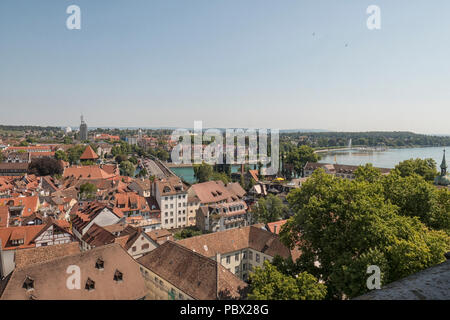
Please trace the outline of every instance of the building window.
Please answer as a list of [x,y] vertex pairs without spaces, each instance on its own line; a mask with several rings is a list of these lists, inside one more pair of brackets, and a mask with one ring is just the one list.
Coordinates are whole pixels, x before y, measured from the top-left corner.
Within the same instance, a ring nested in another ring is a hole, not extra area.
[[252,260],[253,258],[253,253],[250,249],[248,253],[249,253],[249,260]]
[[132,252],[136,252],[136,246],[133,246],[132,248]]
[[239,273],[239,266],[236,266],[235,269],[235,274]]
[[247,251],[244,251],[243,254],[243,259],[247,259]]
[[88,278],[87,283],[86,281],[85,289],[89,291],[94,290],[95,288],[95,283],[92,279]]
[[243,265],[243,270],[246,271],[247,269],[247,265],[245,262]]
[[227,256],[226,259],[226,263],[229,264],[230,264],[230,256]]
[[256,256],[256,260],[255,258],[256,262],[260,262],[260,256],[257,252]]
[[147,243],[146,243],[142,245],[141,249],[144,250],[149,248],[149,244]]
[[103,270],[104,268],[104,261],[102,259],[98,258],[96,262],[95,268],[100,269],[98,270]]
[[23,288],[25,288],[27,290],[33,290],[34,288],[34,280],[31,278],[27,276],[23,284]]
[[119,282],[123,281],[123,273],[122,273],[118,270],[116,270],[114,276],[114,281]]
[[235,261],[239,261],[239,253],[236,253],[235,256]]

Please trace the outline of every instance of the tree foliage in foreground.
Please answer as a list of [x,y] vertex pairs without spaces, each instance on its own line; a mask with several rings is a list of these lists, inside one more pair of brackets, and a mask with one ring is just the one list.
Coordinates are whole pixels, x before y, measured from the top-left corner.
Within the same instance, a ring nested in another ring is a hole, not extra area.
[[[303,254],[296,262],[296,268],[306,271],[323,280],[327,287],[329,298],[340,298],[357,296],[366,292],[367,266],[378,265],[381,269],[383,285],[399,279],[443,261],[445,252],[449,249],[449,237],[444,231],[429,229],[420,219],[425,220],[435,209],[435,205],[412,204],[385,191],[385,184],[393,186],[397,183],[401,184],[407,199],[414,202],[414,192],[418,192],[419,196],[425,191],[438,192],[420,185],[425,181],[416,175],[405,181],[395,173],[371,182],[364,179],[347,180],[328,175],[322,170],[316,170],[310,179],[299,189],[292,191],[287,197],[295,216],[291,218],[281,231],[282,242],[291,247],[298,245]],[[406,207],[416,210],[413,217],[405,212]],[[423,201],[427,197],[419,197],[418,202]],[[390,179],[399,180],[391,185]]]
[[403,178],[415,174],[422,176],[425,180],[433,182],[438,173],[436,163],[434,159],[430,158],[424,159],[416,158],[418,159],[411,159],[400,162],[395,168]]
[[306,272],[299,273],[296,277],[286,275],[279,271],[276,267],[266,260],[264,263],[264,268],[258,267],[255,268],[253,273],[250,274],[250,292],[247,299],[254,300],[320,300],[325,298],[327,290],[325,285],[318,282],[316,278],[310,274]]
[[267,198],[260,198],[257,203],[258,204],[254,207],[253,216],[256,221],[262,223],[268,223],[277,221],[284,217],[288,209],[286,205],[283,204],[282,200],[278,197],[272,194],[268,194]]

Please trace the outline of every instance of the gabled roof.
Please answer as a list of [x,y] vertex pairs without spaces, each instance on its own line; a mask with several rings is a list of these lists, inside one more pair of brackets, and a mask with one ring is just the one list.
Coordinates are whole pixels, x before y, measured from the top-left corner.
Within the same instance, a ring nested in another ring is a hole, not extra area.
[[279,255],[284,258],[288,258],[291,254],[289,249],[281,243],[279,236],[255,226],[246,226],[248,227],[237,228],[196,236],[178,241],[176,242],[179,244],[208,257],[213,257],[218,253],[223,254],[248,248],[261,252],[273,257]]
[[136,193],[132,192],[126,192],[122,193],[116,193],[114,196],[114,203],[115,207],[122,211],[124,213],[137,210],[142,213],[150,211],[149,207],[145,198]]
[[202,204],[207,204],[220,202],[225,201],[229,202],[236,201],[242,198],[246,193],[244,189],[237,183],[230,183],[226,185],[221,181],[209,181],[192,185],[190,190],[199,198]]
[[211,259],[207,258],[171,241],[168,241],[136,260],[151,271],[194,299],[203,300],[228,299],[240,299],[244,297],[246,292],[247,284],[238,278],[225,268],[219,263]]
[[72,221],[72,225],[76,230],[80,231],[86,226],[101,212],[106,208],[113,213],[119,218],[123,218],[120,212],[110,207],[105,203],[95,202],[91,202],[85,207],[80,210],[78,206],[74,206],[75,208],[71,211],[71,215],[73,215]]
[[187,189],[185,184],[182,182],[180,178],[176,177],[169,177],[171,178],[163,179],[155,181],[155,185],[159,192],[160,196],[166,196],[179,194],[184,193],[186,193]]
[[92,165],[90,166],[75,166],[69,167],[64,170],[63,176],[64,178],[71,177],[77,179],[83,178],[84,179],[111,179],[115,177],[117,175],[107,173],[107,172],[98,166],[96,165]]
[[[47,225],[37,225],[35,226],[20,226],[14,227],[0,228],[0,238],[3,251],[4,250],[13,250],[18,249],[31,248],[35,246],[35,244],[33,241],[36,237]],[[10,242],[14,240],[23,240],[23,244],[14,246]]]
[[289,220],[286,219],[284,220],[277,221],[275,222],[267,223],[267,226],[270,232],[277,234],[279,234],[280,231],[282,226]]
[[98,159],[98,155],[95,152],[90,145],[88,145],[80,157],[80,160],[94,160]]
[[29,196],[27,197],[23,197],[1,198],[0,201],[0,206],[17,207],[23,207],[22,217],[26,217],[32,215],[38,209],[39,205],[39,197],[37,196]]
[[259,181],[258,176],[258,170],[248,170],[248,172],[255,182],[258,182]]
[[[120,245],[114,243],[80,253],[70,255],[15,269],[12,274],[1,297],[2,300],[21,300],[25,299],[54,300],[133,300],[143,298],[146,294],[146,289],[143,277],[140,272],[139,265]],[[70,289],[67,285],[67,280],[70,275],[67,271],[68,266],[78,266],[80,270],[80,289]],[[33,289],[29,290],[23,288],[24,281],[27,277],[33,281]],[[89,278],[95,283],[95,290],[87,290],[85,286]],[[115,281],[114,276],[117,270],[123,275],[122,281]],[[103,270],[96,269],[96,263],[100,258],[103,262]]]
[[21,268],[29,266],[36,263],[39,263],[49,261],[61,257],[74,254],[81,252],[78,242],[72,242],[72,243],[52,245],[50,246],[43,246],[29,249],[17,250],[15,254],[15,262],[16,268]]
[[81,240],[85,242],[92,247],[97,247],[112,243],[115,241],[115,236],[110,232],[101,227],[94,223],[89,229],[83,236]]

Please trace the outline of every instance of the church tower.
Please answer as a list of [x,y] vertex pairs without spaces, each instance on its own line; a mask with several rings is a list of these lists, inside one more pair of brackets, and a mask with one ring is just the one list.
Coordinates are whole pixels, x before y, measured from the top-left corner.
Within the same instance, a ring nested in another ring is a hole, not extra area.
[[440,166],[441,170],[441,171],[440,175],[435,178],[435,183],[436,185],[445,186],[450,186],[450,176],[448,175],[447,174],[447,165],[445,155],[445,149],[444,152],[442,162]]
[[442,162],[440,166],[441,170],[441,176],[445,176],[446,174],[447,166],[445,156],[445,148],[444,151]]

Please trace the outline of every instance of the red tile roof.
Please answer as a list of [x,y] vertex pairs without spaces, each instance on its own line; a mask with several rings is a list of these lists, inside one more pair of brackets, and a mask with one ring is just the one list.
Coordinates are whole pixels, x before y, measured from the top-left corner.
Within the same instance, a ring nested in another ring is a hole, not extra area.
[[111,174],[100,168],[100,167],[96,165],[92,165],[90,166],[73,166],[65,169],[63,175],[64,178],[69,177],[89,179],[111,179],[115,177],[116,175],[115,174]]
[[[36,226],[22,226],[14,227],[0,228],[0,238],[3,251],[4,250],[11,250],[28,248],[35,247],[35,243],[32,242],[38,234],[47,226],[45,225],[38,225]],[[16,246],[11,243],[12,240],[23,240],[23,244],[17,245]]]
[[289,220],[285,219],[287,220],[282,220],[274,222],[268,223],[267,222],[267,227],[268,227],[270,232],[277,234],[279,234],[281,227]]
[[3,228],[8,226],[9,214],[9,212],[8,207],[4,206],[0,206],[0,228]]
[[81,156],[80,155],[80,160],[94,160],[98,159],[98,155],[95,152],[91,147],[92,146],[88,145]]

